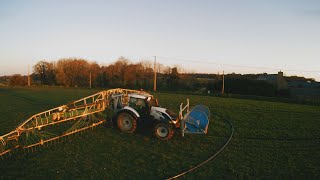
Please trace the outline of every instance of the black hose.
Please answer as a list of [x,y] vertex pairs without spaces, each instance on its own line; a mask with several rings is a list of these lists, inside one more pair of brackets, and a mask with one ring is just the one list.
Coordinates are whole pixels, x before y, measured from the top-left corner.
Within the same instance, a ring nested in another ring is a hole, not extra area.
[[218,151],[206,160],[196,166],[181,173],[169,178],[165,178],[168,180],[174,179],[182,176],[199,168],[207,163],[213,159],[228,145],[232,138],[234,133],[234,129],[233,124],[227,119],[223,119],[228,122],[232,129],[232,131],[228,140],[219,151]]

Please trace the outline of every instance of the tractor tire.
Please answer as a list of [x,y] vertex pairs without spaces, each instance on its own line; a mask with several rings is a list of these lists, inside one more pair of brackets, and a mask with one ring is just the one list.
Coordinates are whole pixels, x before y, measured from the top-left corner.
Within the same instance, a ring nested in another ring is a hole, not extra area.
[[156,137],[162,140],[167,140],[171,139],[174,133],[174,129],[173,129],[172,125],[171,125],[167,123],[160,123],[156,124],[156,125],[154,129],[154,132]]
[[123,132],[130,133],[134,133],[137,127],[137,118],[129,113],[127,112],[122,112],[118,114],[117,119],[117,125],[119,129]]

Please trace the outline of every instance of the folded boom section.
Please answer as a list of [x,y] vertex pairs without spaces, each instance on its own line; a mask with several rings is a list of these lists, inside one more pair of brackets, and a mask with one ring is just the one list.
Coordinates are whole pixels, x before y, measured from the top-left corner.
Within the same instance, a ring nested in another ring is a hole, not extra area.
[[[113,117],[106,117],[106,113],[103,112],[110,106],[111,96],[117,94],[124,94],[123,99],[130,93],[147,93],[145,92],[118,88],[99,92],[97,93],[72,102],[68,104],[59,106],[55,108],[36,114],[32,116],[21,124],[14,130],[4,135],[0,136],[0,156],[10,154],[15,148],[25,149],[30,148],[44,144],[88,129],[103,124],[107,119],[111,119]],[[126,103],[126,98],[121,101]],[[59,124],[59,126],[55,125]]]

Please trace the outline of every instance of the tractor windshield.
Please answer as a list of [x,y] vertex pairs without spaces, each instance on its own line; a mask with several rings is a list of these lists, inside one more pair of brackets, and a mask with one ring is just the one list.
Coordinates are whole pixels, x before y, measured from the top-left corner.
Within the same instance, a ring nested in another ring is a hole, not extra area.
[[129,101],[129,106],[131,107],[140,109],[141,108],[145,108],[146,106],[145,100],[143,99],[131,97]]

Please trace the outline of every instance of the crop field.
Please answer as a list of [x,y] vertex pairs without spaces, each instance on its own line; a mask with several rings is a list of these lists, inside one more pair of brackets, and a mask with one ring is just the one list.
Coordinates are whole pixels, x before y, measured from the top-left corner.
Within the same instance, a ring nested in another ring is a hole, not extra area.
[[[320,179],[320,106],[316,106],[296,104],[227,98],[165,93],[154,93],[155,97],[159,99],[159,104],[178,113],[178,109],[181,102],[185,102],[188,97],[192,106],[199,104],[207,105],[210,109],[211,115],[208,135],[187,135],[183,139],[178,130],[170,141],[162,141],[154,138],[152,130],[140,129],[134,134],[121,133],[117,128],[109,126],[101,126],[45,146],[27,151],[17,151],[10,157],[0,158],[0,179],[17,178],[26,178],[67,179],[74,178],[97,179],[163,179],[173,176],[197,165],[218,151],[228,139],[231,132],[231,126],[224,120],[229,119],[233,124],[235,130],[234,135],[229,145],[214,159],[200,168],[184,176],[184,178],[191,179],[259,178],[268,179],[280,178],[301,179]],[[5,134],[13,129],[33,114],[58,106],[94,93],[100,90],[61,88],[14,88],[0,87],[0,135]]]

